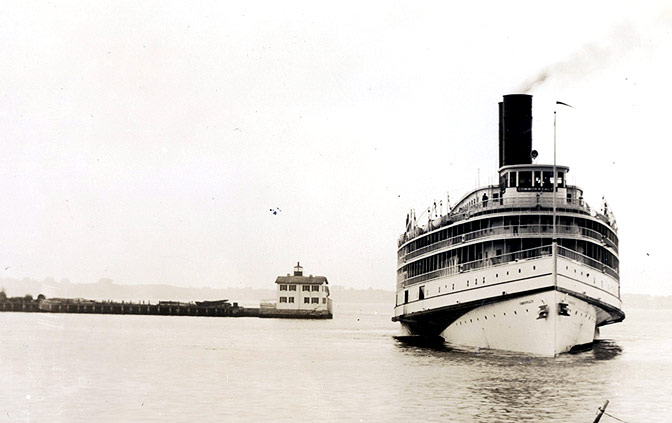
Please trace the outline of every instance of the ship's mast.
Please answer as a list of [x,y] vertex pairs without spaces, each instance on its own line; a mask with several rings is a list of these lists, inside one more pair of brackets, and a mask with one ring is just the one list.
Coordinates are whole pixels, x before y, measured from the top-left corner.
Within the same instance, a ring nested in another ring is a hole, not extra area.
[[[557,110],[554,110],[554,127],[553,162],[553,232],[552,245],[553,267],[553,276],[554,284],[557,289],[557,251],[558,247],[557,240],[556,206],[557,186],[557,172],[556,163],[557,141],[556,143],[557,135]],[[562,105],[572,108],[574,107],[564,102],[556,101],[556,105]]]
[[556,217],[556,203],[557,181],[556,154],[556,129],[557,113],[558,112],[554,111],[554,144],[553,173],[553,193],[552,197],[553,205],[553,228],[552,245],[553,267],[553,279],[554,285],[557,289],[557,240]]

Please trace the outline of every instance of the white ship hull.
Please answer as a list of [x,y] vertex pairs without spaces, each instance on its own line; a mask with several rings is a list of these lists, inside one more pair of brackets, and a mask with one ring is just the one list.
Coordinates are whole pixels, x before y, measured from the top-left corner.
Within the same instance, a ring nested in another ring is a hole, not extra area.
[[[539,355],[551,356],[570,351],[573,347],[590,343],[594,340],[595,326],[595,309],[586,302],[556,291],[548,291],[477,308],[465,314],[440,334],[446,342],[453,345],[522,352]],[[566,316],[558,315],[558,304],[562,301],[568,302],[570,313]],[[538,305],[548,304],[548,314],[546,318],[539,317]]]
[[[558,282],[556,287],[552,276],[553,260],[551,256],[547,256],[430,280],[424,283],[425,299],[415,299],[395,308],[395,319],[401,322],[406,335],[440,335],[449,345],[476,348],[503,350],[547,356],[553,356],[569,351],[573,348],[593,342],[597,327],[618,321],[624,317],[620,309],[621,302],[618,296],[618,283],[608,275],[563,257],[558,257]],[[398,301],[403,298],[405,289],[398,292]],[[560,303],[567,304],[561,313]]]

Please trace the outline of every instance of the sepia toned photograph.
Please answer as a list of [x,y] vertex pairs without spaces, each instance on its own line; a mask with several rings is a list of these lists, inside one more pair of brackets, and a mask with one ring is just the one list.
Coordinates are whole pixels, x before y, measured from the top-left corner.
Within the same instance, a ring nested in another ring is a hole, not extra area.
[[0,215],[3,225],[0,247],[0,422],[501,422],[652,423],[669,421],[672,410],[672,279],[665,269],[666,215],[672,205],[664,184],[669,155],[672,78],[672,4],[658,0],[639,5],[629,2],[353,2],[19,1],[9,0],[0,16]]

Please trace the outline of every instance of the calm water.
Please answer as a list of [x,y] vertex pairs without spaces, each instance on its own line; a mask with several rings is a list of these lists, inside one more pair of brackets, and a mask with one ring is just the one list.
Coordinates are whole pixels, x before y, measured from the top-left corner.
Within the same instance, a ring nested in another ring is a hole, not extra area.
[[672,411],[672,310],[627,310],[627,321],[602,330],[603,341],[591,351],[549,359],[521,355],[412,347],[395,340],[399,327],[390,321],[390,309],[384,305],[341,305],[332,321],[317,321],[180,317],[0,313],[3,332],[0,344],[0,421],[196,421],[268,421],[371,422],[410,421],[473,422],[592,422],[598,407],[609,398],[608,412],[628,422],[668,422]]

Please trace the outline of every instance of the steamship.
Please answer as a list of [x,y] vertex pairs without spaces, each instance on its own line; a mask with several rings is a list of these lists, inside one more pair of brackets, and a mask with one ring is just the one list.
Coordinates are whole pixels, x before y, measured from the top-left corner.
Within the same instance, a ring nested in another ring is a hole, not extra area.
[[398,249],[396,303],[392,320],[400,322],[405,335],[440,340],[454,346],[503,350],[550,356],[589,346],[599,332],[599,327],[624,320],[625,315],[621,309],[617,225],[605,202],[601,211],[592,209],[584,200],[582,189],[567,182],[568,166],[534,164],[536,153],[532,148],[532,96],[523,94],[505,95],[499,106],[499,184],[480,187],[469,192],[445,213],[429,208],[427,223],[420,225],[413,209],[407,216],[406,229],[399,239]]

